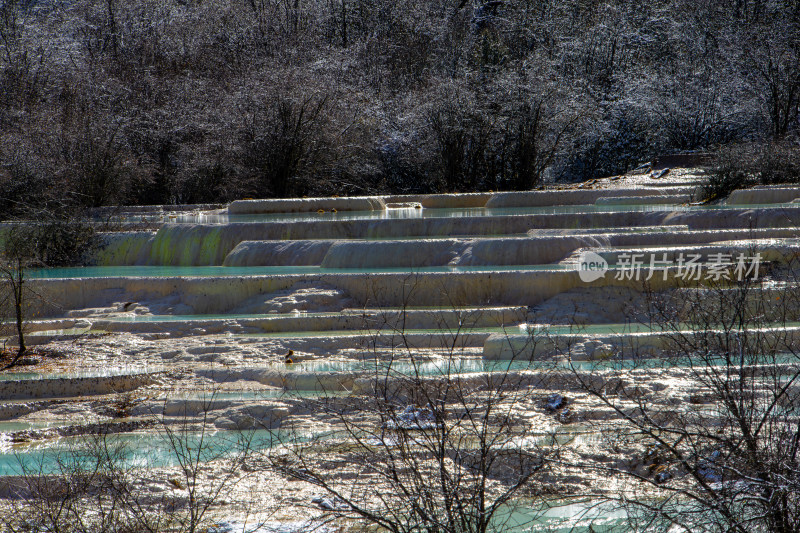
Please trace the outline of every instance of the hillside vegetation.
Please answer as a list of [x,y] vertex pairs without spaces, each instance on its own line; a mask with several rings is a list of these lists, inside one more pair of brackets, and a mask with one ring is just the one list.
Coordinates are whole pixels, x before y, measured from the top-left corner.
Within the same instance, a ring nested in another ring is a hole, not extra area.
[[[85,207],[122,203],[147,204],[222,202],[237,198],[530,189],[545,180],[577,180],[624,172],[660,153],[723,148],[723,179],[779,181],[796,177],[796,133],[800,100],[800,3],[777,0],[602,0],[63,0],[1,0],[0,9],[0,208],[7,215],[23,205],[65,201]],[[739,176],[737,160],[764,162],[771,174],[765,179],[756,167]]]

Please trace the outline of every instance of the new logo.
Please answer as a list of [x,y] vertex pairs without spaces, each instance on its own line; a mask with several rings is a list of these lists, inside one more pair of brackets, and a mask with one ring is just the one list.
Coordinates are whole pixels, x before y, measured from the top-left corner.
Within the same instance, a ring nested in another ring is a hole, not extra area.
[[592,251],[585,251],[580,254],[578,261],[577,268],[580,279],[586,283],[592,282],[604,277],[609,268],[608,263],[603,257]]

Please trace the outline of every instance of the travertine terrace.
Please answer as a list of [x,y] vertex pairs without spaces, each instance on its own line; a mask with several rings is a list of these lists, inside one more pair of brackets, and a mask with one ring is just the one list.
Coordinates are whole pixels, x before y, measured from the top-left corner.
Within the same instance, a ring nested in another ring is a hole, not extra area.
[[[28,342],[53,348],[66,357],[41,359],[2,376],[0,386],[0,450],[3,476],[14,473],[14,453],[32,457],[56,436],[71,435],[106,422],[114,431],[147,437],[153,417],[168,421],[209,411],[214,429],[277,428],[286,417],[296,417],[312,427],[326,424],[296,401],[317,394],[358,395],[368,388],[369,364],[390,357],[400,365],[409,354],[429,359],[431,376],[443,354],[458,357],[463,373],[482,379],[498,360],[558,361],[568,345],[575,360],[594,362],[635,343],[657,359],[661,346],[658,333],[636,325],[635,309],[642,296],[642,281],[617,275],[625,254],[645,253],[673,260],[681,253],[711,254],[759,251],[771,265],[789,265],[799,252],[800,187],[766,187],[734,192],[722,205],[697,204],[702,178],[692,170],[676,170],[656,179],[643,175],[602,180],[573,187],[526,192],[389,197],[247,200],[177,212],[159,208],[120,211],[120,231],[106,234],[91,267],[34,271],[32,283],[43,297],[32,303],[36,315],[29,323]],[[611,269],[595,281],[584,282],[578,272],[579,257],[590,250],[606,260]],[[678,371],[645,370],[648,379],[674,397],[693,393],[681,388]],[[584,396],[568,391],[574,400],[572,425],[606,416]],[[528,416],[545,431],[561,423],[534,406]],[[674,275],[653,277],[650,289],[662,290],[674,283]],[[530,343],[532,332],[548,331],[546,342]],[[300,517],[289,505],[275,520]],[[179,490],[154,478],[154,491]],[[309,496],[297,486],[297,502]]]

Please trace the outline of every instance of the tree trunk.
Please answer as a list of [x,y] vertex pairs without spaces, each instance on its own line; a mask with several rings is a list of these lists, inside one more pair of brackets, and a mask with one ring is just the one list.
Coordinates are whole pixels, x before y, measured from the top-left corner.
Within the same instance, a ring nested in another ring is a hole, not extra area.
[[24,275],[22,265],[20,260],[17,260],[17,264],[16,273],[12,274],[17,278],[13,282],[15,314],[18,337],[19,347],[18,355],[13,362],[24,354],[26,350],[23,327],[23,291]]

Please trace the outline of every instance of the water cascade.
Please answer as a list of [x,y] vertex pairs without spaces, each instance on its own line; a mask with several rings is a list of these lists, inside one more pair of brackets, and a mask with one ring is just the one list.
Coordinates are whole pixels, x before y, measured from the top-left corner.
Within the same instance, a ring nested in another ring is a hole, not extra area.
[[[649,282],[648,291],[675,287],[681,258],[692,254],[705,264],[717,258],[760,255],[765,271],[790,268],[799,255],[800,188],[784,186],[735,191],[725,203],[699,206],[697,182],[670,184],[641,181],[628,187],[609,180],[604,186],[521,192],[236,201],[227,206],[205,206],[169,213],[142,208],[128,211],[121,224],[165,219],[150,230],[130,229],[104,234],[91,265],[79,268],[30,270],[29,285],[41,297],[30,300],[29,344],[47,348],[25,366],[0,376],[0,476],[11,474],[11,447],[30,461],[42,458],[50,442],[97,431],[98,424],[133,442],[131,460],[141,461],[141,447],[154,445],[156,430],[144,422],[155,417],[170,424],[207,415],[220,440],[241,429],[276,430],[287,416],[322,424],[304,400],[347,397],[374,392],[376,374],[390,389],[405,376],[416,375],[422,385],[433,387],[444,377],[456,375],[471,387],[491,386],[493,377],[505,372],[508,382],[546,393],[573,372],[595,373],[616,364],[649,371],[667,367],[665,335],[632,311],[644,292],[642,281],[624,273],[632,257],[641,255],[644,266],[652,256],[667,263]],[[777,333],[767,331],[767,338],[787,354],[798,349],[800,325],[792,321]],[[765,294],[776,299],[797,290],[795,284],[765,286]],[[555,382],[542,383],[535,370],[548,367]],[[587,279],[587,256],[602,268]],[[644,357],[640,362],[622,355],[634,352]],[[580,445],[592,446],[596,439],[585,437]],[[170,464],[160,451],[156,463]],[[700,290],[687,281],[681,290]],[[543,437],[536,445],[552,446]]]

